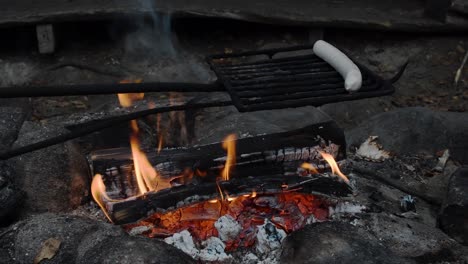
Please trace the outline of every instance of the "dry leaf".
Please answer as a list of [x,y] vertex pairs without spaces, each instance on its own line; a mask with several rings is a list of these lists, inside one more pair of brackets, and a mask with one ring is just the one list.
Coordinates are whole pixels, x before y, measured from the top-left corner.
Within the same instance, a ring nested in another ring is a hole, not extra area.
[[39,252],[36,256],[34,260],[34,264],[38,264],[39,263],[43,260],[45,259],[49,259],[53,258],[59,249],[60,245],[61,245],[61,241],[55,238],[48,238],[42,245],[42,247]]
[[357,149],[356,154],[360,157],[366,160],[377,162],[380,162],[386,159],[390,158],[390,153],[387,151],[383,150],[383,147],[379,144],[377,142],[378,137],[376,136],[370,136],[365,142],[361,144],[361,146]]

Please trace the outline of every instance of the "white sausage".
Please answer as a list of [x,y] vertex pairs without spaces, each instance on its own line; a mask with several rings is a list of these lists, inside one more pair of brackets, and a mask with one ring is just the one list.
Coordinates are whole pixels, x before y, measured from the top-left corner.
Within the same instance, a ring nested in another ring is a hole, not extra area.
[[336,48],[330,44],[322,40],[318,40],[313,47],[313,52],[319,57],[328,63],[344,78],[345,82],[345,89],[350,92],[360,90],[362,83],[362,75],[357,65],[352,62],[346,55]]

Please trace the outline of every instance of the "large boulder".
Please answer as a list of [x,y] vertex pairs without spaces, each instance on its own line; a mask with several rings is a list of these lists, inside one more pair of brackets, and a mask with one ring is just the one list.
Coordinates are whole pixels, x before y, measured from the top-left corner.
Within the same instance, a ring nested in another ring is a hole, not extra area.
[[399,263],[411,263],[411,261],[398,257],[381,244],[375,237],[363,230],[357,228],[350,224],[342,222],[326,222],[309,225],[304,228],[293,233],[285,239],[283,246],[280,263],[305,263],[309,264],[318,263]]
[[446,112],[439,112],[420,107],[411,107],[409,108],[403,108],[389,112],[378,114],[357,126],[346,133],[348,145],[358,146],[362,143],[370,136],[378,136],[380,142],[385,149],[400,154],[410,154],[422,152],[433,154],[440,150],[449,149],[452,158],[462,162],[468,162],[468,129],[468,113]]
[[129,236],[117,226],[71,215],[59,215],[47,213],[34,216],[19,225],[16,230],[10,231],[14,234],[14,262],[19,263],[32,263],[42,259],[41,263],[169,263],[194,263],[193,259],[181,251],[156,239],[152,239]]

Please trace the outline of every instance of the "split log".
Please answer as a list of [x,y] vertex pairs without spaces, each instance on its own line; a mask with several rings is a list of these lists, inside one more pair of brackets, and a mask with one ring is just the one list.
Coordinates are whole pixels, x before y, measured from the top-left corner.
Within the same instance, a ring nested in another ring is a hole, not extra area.
[[115,149],[96,151],[91,156],[93,172],[103,175],[107,194],[113,200],[104,202],[110,217],[116,223],[120,224],[133,222],[154,211],[167,210],[198,201],[206,201],[220,196],[219,189],[231,196],[247,194],[254,192],[268,194],[294,190],[312,194],[316,193],[324,196],[343,197],[349,194],[350,190],[346,184],[336,180],[324,177],[312,178],[298,176],[298,167],[304,162],[310,162],[316,165],[317,169],[325,169],[326,165],[319,152],[324,151],[330,153],[338,160],[345,158],[346,143],[343,132],[333,121],[329,121],[286,132],[247,137],[236,140],[236,164],[230,172],[231,180],[216,183],[226,160],[226,151],[221,147],[221,143],[217,143],[189,148],[167,149],[160,152],[151,152],[147,154],[149,160],[163,180],[172,179],[173,187],[135,197],[139,192],[133,170],[132,154],[129,149]]
[[[105,202],[107,211],[113,222],[117,224],[124,224],[134,222],[146,216],[152,212],[169,210],[199,202],[220,198],[217,184],[214,182],[197,185],[193,184],[179,186],[155,192],[149,192],[144,195],[121,201],[109,201]],[[345,183],[334,178],[323,175],[315,177],[271,175],[266,176],[239,178],[228,181],[223,181],[218,183],[221,190],[230,196],[234,197],[246,194],[250,194],[255,191],[258,195],[293,191],[302,193],[313,194],[325,197],[334,198],[343,198],[349,196],[352,192],[351,188]]]
[[[324,151],[330,153],[338,160],[345,158],[346,143],[343,132],[333,121],[316,124],[292,131],[243,138],[236,140],[236,166],[231,171],[232,178],[266,175],[295,175],[299,166],[304,162],[310,162],[316,165],[318,169],[325,169],[326,165],[318,151]],[[214,182],[223,169],[226,158],[226,151],[221,147],[221,143],[212,144],[187,148],[170,149],[162,150],[159,154],[153,151],[147,154],[149,160],[161,177],[165,179],[172,179],[179,184],[185,184],[191,182]],[[92,168],[94,175],[98,173],[102,175],[109,196],[114,199],[123,199],[138,194],[137,186],[133,172],[133,164],[131,150],[119,148],[97,151],[91,154]]]

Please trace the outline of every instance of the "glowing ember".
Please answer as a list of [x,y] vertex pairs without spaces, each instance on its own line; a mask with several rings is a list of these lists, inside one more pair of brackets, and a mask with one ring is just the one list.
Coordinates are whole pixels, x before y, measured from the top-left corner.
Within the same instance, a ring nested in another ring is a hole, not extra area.
[[203,241],[210,237],[219,235],[215,225],[216,221],[221,217],[226,215],[231,217],[241,226],[241,230],[237,236],[226,242],[226,249],[231,250],[241,247],[247,247],[253,245],[255,241],[257,227],[265,223],[265,219],[269,219],[276,227],[281,229],[288,233],[292,232],[301,228],[308,223],[315,221],[323,221],[328,219],[329,215],[329,207],[333,205],[328,201],[313,195],[289,192],[269,195],[256,195],[240,196],[230,201],[211,200],[180,208],[176,210],[164,213],[156,213],[148,218],[135,223],[124,226],[127,231],[143,226],[149,227],[148,231],[142,234],[149,237],[166,237],[172,234],[180,232],[187,229],[197,241]]
[[349,179],[341,172],[335,160],[332,155],[328,154],[329,153],[320,152],[320,153],[324,159],[328,162],[331,168],[333,174],[337,175],[347,183],[349,183]]
[[226,162],[224,168],[222,172],[222,179],[226,181],[230,180],[230,174],[231,166],[235,166],[236,160],[236,145],[235,147],[236,141],[236,135],[234,134],[229,134],[224,140],[222,144],[223,149],[227,150],[227,155]]

